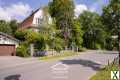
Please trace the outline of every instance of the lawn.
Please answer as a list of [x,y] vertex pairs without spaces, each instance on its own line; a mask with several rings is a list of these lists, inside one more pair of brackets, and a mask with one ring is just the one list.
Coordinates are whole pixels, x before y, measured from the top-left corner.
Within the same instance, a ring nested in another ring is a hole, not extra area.
[[111,80],[111,71],[114,71],[112,70],[118,71],[119,70],[120,72],[120,65],[119,67],[114,65],[110,65],[108,66],[107,66],[103,69],[97,72],[90,80]]

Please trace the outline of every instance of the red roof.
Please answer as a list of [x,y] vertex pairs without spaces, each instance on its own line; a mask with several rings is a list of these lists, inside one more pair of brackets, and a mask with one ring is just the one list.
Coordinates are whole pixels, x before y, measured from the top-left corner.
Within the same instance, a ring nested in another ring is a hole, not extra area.
[[33,13],[29,16],[19,24],[19,27],[20,29],[23,28],[21,29],[30,28],[34,26],[32,23],[33,23],[34,15],[34,14],[40,10],[40,8],[38,9],[33,12],[31,12]]

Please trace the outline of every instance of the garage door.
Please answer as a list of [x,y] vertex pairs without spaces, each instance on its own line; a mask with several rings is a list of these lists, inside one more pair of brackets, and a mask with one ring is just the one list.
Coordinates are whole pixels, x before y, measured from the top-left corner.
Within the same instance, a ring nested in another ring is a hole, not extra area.
[[16,51],[15,49],[15,45],[11,45],[4,44],[0,45],[0,56],[14,56]]

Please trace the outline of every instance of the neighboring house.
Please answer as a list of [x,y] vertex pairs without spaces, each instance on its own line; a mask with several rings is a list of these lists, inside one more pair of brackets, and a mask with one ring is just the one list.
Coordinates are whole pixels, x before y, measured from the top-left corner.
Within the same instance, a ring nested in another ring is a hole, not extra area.
[[[24,20],[22,20],[24,21],[19,24],[19,29],[29,29],[33,31],[38,32],[39,31],[38,28],[40,27],[37,27],[41,24],[42,24],[44,16],[44,14],[43,10],[39,9],[41,8],[37,9],[36,11],[32,12],[33,13]],[[48,21],[49,21],[50,24],[52,21],[51,17],[48,15],[49,17]]]
[[19,43],[19,40],[18,40],[13,37],[2,32],[0,32],[0,56],[15,56],[16,54],[16,48]]

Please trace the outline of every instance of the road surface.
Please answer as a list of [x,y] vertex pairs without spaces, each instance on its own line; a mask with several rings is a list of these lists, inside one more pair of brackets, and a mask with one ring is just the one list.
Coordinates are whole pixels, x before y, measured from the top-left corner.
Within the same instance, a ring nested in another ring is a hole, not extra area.
[[[91,51],[91,52],[78,55],[79,56],[70,57],[63,60],[56,61],[50,60],[52,61],[42,61],[35,63],[28,64],[19,66],[13,67],[4,68],[0,69],[0,80],[89,80],[89,78],[95,74],[100,68],[108,63],[108,60],[112,61],[115,57],[117,57],[118,54],[115,54],[115,52],[105,52],[105,54],[102,54],[102,52],[95,51]],[[12,78],[14,79],[11,79]]]

